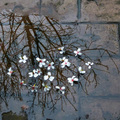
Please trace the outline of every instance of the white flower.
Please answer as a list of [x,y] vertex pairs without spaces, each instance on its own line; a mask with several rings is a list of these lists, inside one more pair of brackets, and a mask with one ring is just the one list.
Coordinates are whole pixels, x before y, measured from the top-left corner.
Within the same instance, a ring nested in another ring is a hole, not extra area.
[[26,85],[25,82],[20,80],[20,85]]
[[51,77],[51,72],[48,72],[47,75],[44,76],[44,80],[47,80],[50,79],[48,80],[53,81],[54,77],[52,75]]
[[27,59],[26,55],[18,57],[20,58],[19,63],[23,63],[21,62],[25,63],[26,63],[26,62],[28,58]]
[[82,55],[81,50],[81,48],[78,48],[77,51],[74,51],[75,55],[75,56],[80,55]]
[[61,63],[61,67],[64,68],[66,66],[68,66],[69,67],[71,63],[67,60],[69,59],[65,59],[63,63]]
[[12,68],[11,67],[8,69],[8,73],[7,74],[11,76],[11,75],[13,72]]
[[42,85],[44,88],[44,90],[45,92],[50,90],[51,88],[51,87],[47,85],[46,86],[43,82]]
[[56,68],[52,65],[54,65],[54,62],[51,62],[51,63],[47,61],[46,64],[47,62],[47,70],[53,69]]
[[36,59],[39,63],[39,67],[45,66],[45,63],[46,59],[41,59],[37,57]]
[[34,83],[34,85],[29,88],[31,88],[31,92],[37,92],[38,85],[37,87]]
[[61,58],[58,59],[62,62],[65,62],[63,61],[67,58],[65,57]]
[[59,47],[58,49],[60,52],[60,54],[62,54],[66,51],[64,51],[64,47]]
[[65,86],[59,87],[60,86],[56,86],[57,91],[58,89],[63,95],[65,92]]
[[35,68],[33,71],[28,73],[29,75],[29,77],[35,77],[35,79],[38,75],[36,72]]
[[73,78],[68,78],[68,82],[72,85],[70,86],[73,86],[73,82],[75,81],[79,81],[77,80],[79,79],[74,76],[71,77]]
[[78,68],[78,70],[81,74],[85,74],[87,72],[83,70],[81,66]]
[[42,73],[40,69],[36,69],[36,71],[35,71],[38,76],[42,74],[40,73]]
[[95,63],[91,62],[88,62],[84,64],[88,66],[88,69],[91,69],[91,66]]

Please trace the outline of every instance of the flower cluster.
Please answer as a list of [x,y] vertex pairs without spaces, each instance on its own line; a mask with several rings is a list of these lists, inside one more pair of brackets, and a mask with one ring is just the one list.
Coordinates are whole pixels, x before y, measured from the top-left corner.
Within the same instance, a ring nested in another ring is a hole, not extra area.
[[41,75],[41,73],[42,73],[40,69],[35,69],[37,70],[33,69],[33,71],[28,73],[29,75],[29,77],[35,77],[35,78]]
[[[54,62],[50,62],[45,59],[42,59],[38,57],[36,59],[37,63],[38,61],[38,66],[40,66],[36,69],[33,69],[32,71],[28,73],[29,77],[35,77],[33,78],[42,77],[43,81],[42,82],[42,86],[45,92],[49,91],[52,88],[50,87],[52,86],[48,85],[48,81],[49,83],[54,82],[52,81],[56,79],[55,78],[50,71],[50,70],[54,70],[55,69]],[[67,58],[63,56],[62,58],[59,58],[61,69],[65,68],[66,67],[71,67],[72,64],[71,64]],[[75,75],[74,75],[71,77],[67,78],[68,83],[70,83],[72,87],[74,83],[77,82],[77,83],[79,82],[79,78],[75,77]],[[63,86],[58,86],[56,85],[55,87],[57,91],[58,91],[62,94],[65,94],[65,88],[67,87]],[[22,55],[24,56],[19,56],[19,63],[26,63],[28,59],[26,55]],[[37,92],[38,86],[36,86],[36,82],[35,84],[29,86],[29,88],[31,91],[32,92]],[[82,75],[83,75],[87,72],[86,71],[82,69],[86,67],[78,66],[78,72]],[[79,48],[73,52],[75,55],[76,56],[80,56],[82,55],[81,48]],[[94,63],[92,62],[86,62],[85,65],[89,68],[87,69],[91,69],[91,68]],[[58,51],[60,51],[60,55],[61,54],[65,53],[64,47],[60,47],[59,46]],[[12,68],[10,67],[8,70],[8,75],[11,76],[13,72]],[[20,80],[20,85],[27,85],[24,81]],[[45,71],[43,74],[42,71],[43,67],[45,70]]]

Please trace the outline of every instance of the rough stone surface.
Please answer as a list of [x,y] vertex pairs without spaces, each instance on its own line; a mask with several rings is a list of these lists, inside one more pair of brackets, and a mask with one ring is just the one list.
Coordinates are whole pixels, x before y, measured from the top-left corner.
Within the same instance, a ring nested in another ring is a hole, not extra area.
[[[119,60],[120,62],[119,58],[115,58],[113,59],[115,62],[116,63],[114,64],[110,58],[106,58],[101,62],[104,64],[108,65],[110,73],[100,72],[98,72],[99,79],[98,82],[99,83],[97,87],[95,89],[94,85],[95,87],[94,83],[88,86],[87,85],[88,94],[90,95],[85,95],[82,90],[81,94],[79,96],[80,105],[80,109],[79,114],[81,115],[82,119],[82,120],[86,119],[86,115],[89,116],[88,120],[119,120],[120,118],[120,91],[120,85],[119,81],[120,75],[118,73],[117,68],[116,70],[115,64],[118,66],[118,68],[120,67]],[[104,68],[103,70],[105,70]]]
[[[110,73],[100,72],[96,71],[99,76],[98,83],[99,83],[96,88],[94,83],[88,86],[87,85],[88,95],[85,94],[82,90],[75,94],[76,102],[77,103],[73,103],[78,110],[76,113],[71,105],[67,103],[64,107],[65,112],[61,111],[60,107],[61,103],[59,103],[58,108],[58,112],[50,113],[46,112],[46,117],[41,116],[41,110],[38,110],[38,108],[35,108],[34,115],[29,116],[30,119],[42,120],[49,119],[66,120],[70,118],[73,120],[120,120],[120,74],[118,74],[115,65],[115,64],[118,66],[118,70],[120,67],[120,57],[119,48],[120,48],[119,44],[120,42],[119,37],[118,24],[114,24],[115,21],[120,23],[120,0],[78,0],[82,1],[80,9],[78,10],[77,0],[40,0],[25,0],[0,0],[0,12],[6,9],[10,9],[17,14],[27,14],[36,13],[40,15],[50,16],[60,21],[69,23],[70,22],[76,22],[74,21],[84,22],[84,24],[75,24],[75,26],[71,25],[75,30],[75,36],[80,39],[87,40],[85,41],[95,40],[95,41],[92,47],[99,45],[108,50],[115,52],[116,54],[113,59],[115,63],[107,56],[102,59],[102,63],[108,65]],[[8,107],[18,114],[21,112],[21,105],[28,104],[23,102],[25,101],[19,102],[13,102],[13,99],[9,100],[10,104],[11,103]],[[5,105],[0,103],[0,109],[4,110],[0,113],[5,112],[9,112]],[[81,13],[81,17],[78,21],[77,16],[77,12]],[[95,54],[89,53],[89,55],[97,57],[96,52]],[[104,67],[100,67],[101,69],[106,70]],[[112,24],[108,24],[108,22],[113,22]],[[97,25],[96,22],[102,23]],[[90,22],[95,22],[91,25]],[[106,22],[103,24],[104,20]],[[2,119],[1,114],[0,119]],[[34,18],[36,17],[31,17]],[[95,67],[97,66],[92,66]]]
[[[95,98],[85,98],[81,99],[81,113],[78,114],[82,114],[82,120],[86,120],[88,119],[89,120],[119,120],[120,118],[119,112],[120,110],[120,106],[119,102],[120,102],[118,99],[113,99],[115,98],[111,99]],[[86,119],[86,114],[89,117]]]
[[[89,94],[88,97],[97,97],[101,98],[101,99],[105,97],[107,99],[114,97],[118,97],[116,96],[120,97],[120,86],[119,79],[120,75],[119,75],[116,67],[115,66],[115,65],[116,64],[118,68],[120,67],[119,59],[117,58],[115,58],[113,59],[115,63],[114,65],[112,60],[108,57],[107,57],[102,60],[102,64],[107,65],[109,69],[109,73],[107,72],[103,72],[106,71],[107,70],[103,67],[100,67],[95,65],[94,67],[100,69],[105,71],[100,71],[98,73],[97,69],[96,72],[98,77],[97,82],[98,84],[96,88],[95,89],[95,84],[94,82],[90,85],[87,86],[88,94]],[[82,92],[81,92],[81,96],[87,96]]]
[[14,12],[18,14],[18,13],[21,14],[26,14],[35,13],[39,13],[39,0],[1,0],[0,3],[0,11],[2,11],[4,9],[8,10],[9,9],[10,9]]
[[110,50],[116,53],[119,53],[119,40],[118,36],[117,25],[113,24],[109,25],[105,24],[79,24],[81,25],[77,25],[76,29],[77,35],[80,39],[82,39],[86,41],[92,41],[90,40],[96,41],[91,45],[91,49],[92,47],[96,47],[98,46],[108,50]]
[[26,1],[20,0],[12,0],[10,1],[6,0],[2,1],[4,0],[0,1],[0,11],[4,10],[2,9],[8,9],[6,10],[10,9],[14,12],[18,14],[27,14],[36,13],[42,15],[53,17],[59,20],[60,21],[76,21],[77,19],[77,0],[56,0],[58,1],[54,0],[42,0],[42,2],[39,1],[41,0],[24,0]]
[[76,21],[77,19],[77,0],[56,0],[58,1],[54,0],[44,0],[42,1],[41,14],[43,15],[47,15],[55,18],[61,21],[70,21],[68,22],[72,21]]
[[118,0],[92,0],[94,1],[90,0],[92,1],[86,0],[82,0],[82,4],[81,15],[82,16],[80,20],[83,21],[120,21],[120,1]]

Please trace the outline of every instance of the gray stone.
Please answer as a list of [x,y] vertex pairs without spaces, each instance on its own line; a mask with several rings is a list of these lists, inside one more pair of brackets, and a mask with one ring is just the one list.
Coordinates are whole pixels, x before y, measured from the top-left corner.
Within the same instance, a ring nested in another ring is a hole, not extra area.
[[39,1],[40,0],[33,0],[35,1],[31,0],[24,0],[26,1],[22,0],[1,0],[0,3],[0,12],[4,9],[8,10],[9,9],[13,10],[15,13],[20,14],[26,14],[35,13],[39,13],[39,3],[38,5]]
[[91,41],[94,41],[91,46],[90,48],[93,48],[98,46],[105,49],[110,50],[116,53],[119,53],[119,41],[117,28],[118,26],[114,24],[109,25],[107,24],[81,24],[76,26],[76,31],[77,35],[76,35],[78,38],[83,40],[87,42],[87,43]]
[[120,4],[119,0],[96,0],[92,1],[82,0],[82,4],[81,15],[82,16],[80,20],[81,21],[120,21],[120,11],[119,13],[120,9]]
[[79,114],[82,114],[82,118],[84,118],[81,120],[85,120],[86,115],[89,116],[88,120],[118,120],[120,117],[120,106],[119,101],[120,103],[119,97],[118,99],[114,99],[110,98],[111,99],[94,98],[80,98],[81,108],[81,110]]
[[56,0],[58,1],[54,0],[44,0],[42,1],[41,14],[44,15],[45,15],[56,18],[57,19],[60,21],[67,21],[71,22],[72,21],[76,21],[77,19],[77,0]]
[[[95,89],[95,81],[91,83],[92,84],[86,86],[88,93],[88,98],[89,97],[97,98],[95,97],[97,97],[101,99],[107,98],[106,99],[112,98],[116,97],[115,98],[119,97],[118,98],[120,97],[120,85],[119,80],[120,76],[118,72],[117,67],[119,70],[120,66],[119,59],[115,58],[117,59],[113,58],[113,62],[109,57],[107,58],[105,58],[101,60],[101,62],[103,65],[107,65],[109,69],[107,71],[107,69],[103,67],[98,65],[94,65],[93,67],[94,71],[95,70],[96,75],[97,73],[97,86]],[[85,95],[83,91],[82,91],[80,96],[82,97],[83,96],[87,96],[87,95]],[[96,70],[94,68],[96,68],[99,70]],[[99,71],[100,68],[100,70],[104,70],[103,71]],[[91,80],[93,79],[92,77]]]

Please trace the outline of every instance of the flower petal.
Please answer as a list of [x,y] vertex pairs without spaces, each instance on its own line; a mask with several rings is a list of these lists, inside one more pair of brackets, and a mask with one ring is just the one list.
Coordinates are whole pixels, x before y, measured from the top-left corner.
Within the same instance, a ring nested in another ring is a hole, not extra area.
[[51,65],[52,69],[56,69],[54,68],[56,67],[52,66]]
[[90,64],[86,63],[84,64],[88,66]]
[[23,60],[23,63],[26,63],[26,60]]
[[36,71],[34,68],[33,70],[34,74]]
[[79,47],[77,51],[81,51],[81,47],[80,49]]
[[78,78],[74,78],[74,81],[78,81]]
[[38,74],[35,73],[34,76],[35,78],[38,77]]
[[42,82],[42,86],[45,86],[44,82],[43,84]]
[[82,55],[81,51],[80,53],[79,51],[78,55]]
[[88,69],[91,69],[91,66],[88,66]]
[[61,63],[61,68],[64,68],[65,66],[66,65],[62,65]]
[[57,89],[60,89],[60,87],[58,86],[54,87]]
[[48,75],[45,75],[44,78],[44,80],[47,80],[48,79]]
[[73,82],[72,81],[71,86],[73,86]]
[[70,66],[72,64],[69,62],[68,61],[67,66]]
[[68,81],[68,82],[72,84],[73,83],[72,79]]
[[50,76],[51,76],[51,72],[46,73]]
[[63,60],[67,59],[65,58],[67,57],[63,57]]
[[22,58],[21,60],[20,58],[19,63],[23,62]]
[[62,86],[61,89],[64,90],[65,88],[65,86]]
[[39,61],[40,61],[40,58],[37,57],[36,60]]
[[45,93],[47,89],[45,87],[44,89]]
[[77,54],[77,51],[74,51],[75,54]]
[[33,73],[31,72],[27,74],[29,74],[29,77],[33,77]]
[[10,72],[6,73],[11,76],[11,73]]
[[43,66],[40,62],[39,65],[40,68]]
[[28,59],[25,54],[23,57],[24,60],[27,60]]
[[86,73],[86,71],[81,71],[82,74]]
[[74,77],[76,76],[72,76],[72,79],[76,78]]
[[72,78],[67,78],[68,81],[71,81]]
[[43,59],[41,60],[45,62],[46,60],[47,59]]
[[34,90],[31,90],[31,92],[34,92]]
[[51,81],[53,81],[54,77],[52,76],[48,79]]
[[50,67],[48,67],[47,70],[50,70]]
[[80,72],[82,69],[81,65],[78,69]]

